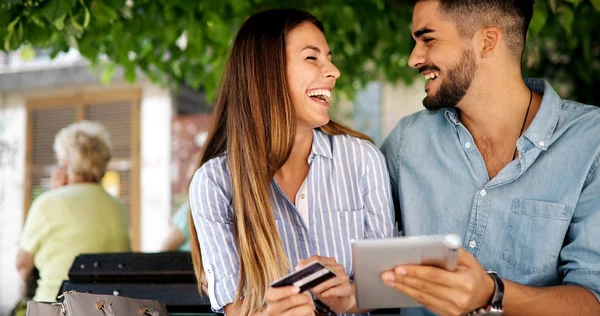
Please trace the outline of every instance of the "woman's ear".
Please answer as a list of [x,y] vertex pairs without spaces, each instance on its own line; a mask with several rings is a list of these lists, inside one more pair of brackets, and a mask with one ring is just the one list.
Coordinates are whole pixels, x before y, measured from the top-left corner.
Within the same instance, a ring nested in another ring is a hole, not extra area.
[[55,189],[64,186],[68,184],[67,168],[66,164],[64,164],[58,163],[53,170],[51,175],[51,179],[50,183],[51,189]]

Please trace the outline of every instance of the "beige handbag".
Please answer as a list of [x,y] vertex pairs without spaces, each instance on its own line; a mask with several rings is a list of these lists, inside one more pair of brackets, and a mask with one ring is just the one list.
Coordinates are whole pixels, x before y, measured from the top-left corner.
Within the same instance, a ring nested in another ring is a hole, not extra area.
[[27,312],[26,316],[132,316],[136,315],[141,316],[169,316],[165,305],[157,301],[135,299],[117,296],[82,293],[71,291],[63,293],[64,299],[63,303],[46,303],[30,301],[27,306]]
[[27,304],[26,316],[63,316],[61,303],[45,303],[41,302],[29,301]]

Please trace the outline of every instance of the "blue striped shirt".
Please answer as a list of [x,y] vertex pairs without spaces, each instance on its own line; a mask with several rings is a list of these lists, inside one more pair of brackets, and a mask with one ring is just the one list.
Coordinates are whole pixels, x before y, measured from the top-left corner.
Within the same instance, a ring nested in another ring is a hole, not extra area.
[[[307,177],[308,223],[303,220],[296,208],[284,194],[275,181],[271,182],[270,197],[280,236],[291,267],[296,266],[300,260],[316,255],[332,257],[345,267],[347,275],[353,276],[350,241],[354,239],[393,237],[396,230],[389,178],[384,157],[376,146],[367,141],[346,135],[331,136],[314,129],[312,149],[308,160],[310,167]],[[202,251],[202,259],[208,284],[210,301],[214,311],[223,313],[223,307],[235,300],[239,275],[239,264],[234,235],[232,199],[232,189],[225,154],[207,161],[194,175],[190,189],[190,199],[193,218]]]

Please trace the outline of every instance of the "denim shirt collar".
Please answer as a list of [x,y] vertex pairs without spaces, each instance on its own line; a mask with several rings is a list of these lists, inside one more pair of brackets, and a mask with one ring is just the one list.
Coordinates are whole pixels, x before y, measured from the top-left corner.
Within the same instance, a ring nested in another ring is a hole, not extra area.
[[[549,83],[541,79],[525,79],[526,85],[535,92],[543,95],[540,107],[533,121],[525,132],[523,136],[528,140],[536,147],[541,150],[546,150],[550,144],[551,138],[559,119],[562,102],[561,98],[551,86]],[[459,117],[457,108],[449,108],[444,110],[444,115],[449,122],[452,123],[454,128],[461,123]]]
[[551,86],[549,83],[544,80],[538,79],[526,79],[525,82],[527,86],[535,92],[543,95],[540,107],[534,119],[523,135],[535,146],[541,150],[546,150],[550,144],[552,136],[558,122],[562,105],[562,99]]
[[454,129],[456,130],[456,125],[460,124],[459,116],[458,114],[458,110],[454,107],[450,108],[448,108],[444,110],[444,115],[449,122],[453,124]]

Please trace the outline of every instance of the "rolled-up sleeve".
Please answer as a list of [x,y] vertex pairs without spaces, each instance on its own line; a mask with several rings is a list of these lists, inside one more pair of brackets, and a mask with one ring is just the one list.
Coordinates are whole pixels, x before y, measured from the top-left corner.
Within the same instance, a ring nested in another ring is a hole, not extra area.
[[226,170],[225,157],[218,157],[206,162],[195,174],[190,185],[190,204],[192,216],[197,233],[201,251],[204,270],[208,284],[208,294],[211,302],[211,306],[214,312],[223,313],[223,308],[235,300],[239,275],[238,258],[234,235],[233,216],[231,205],[229,177]]
[[586,184],[581,192],[580,197],[567,233],[567,238],[561,251],[560,258],[562,263],[559,267],[559,271],[563,277],[563,284],[578,285],[584,287],[593,293],[600,302],[600,228],[600,189],[600,155],[587,177]]
[[367,164],[365,174],[363,178],[363,200],[366,213],[365,230],[365,238],[369,239],[393,237],[397,235],[394,210],[391,194],[390,181],[388,170],[386,166],[385,159],[379,149],[373,145],[369,144],[366,151],[365,163]]

